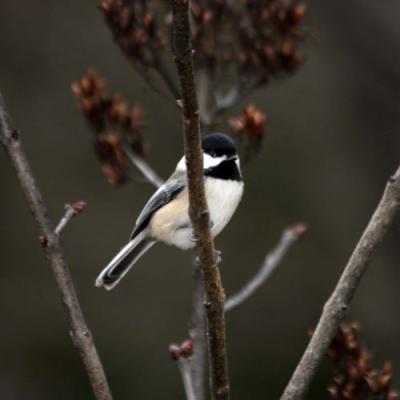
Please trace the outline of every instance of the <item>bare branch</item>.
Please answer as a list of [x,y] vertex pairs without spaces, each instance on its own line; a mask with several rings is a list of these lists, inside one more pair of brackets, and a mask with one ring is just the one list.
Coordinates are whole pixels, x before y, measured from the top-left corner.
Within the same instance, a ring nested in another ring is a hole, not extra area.
[[330,344],[337,331],[340,324],[346,315],[352,299],[374,251],[378,244],[382,241],[398,211],[400,203],[400,166],[395,174],[389,179],[381,200],[351,256],[341,277],[333,293],[325,305],[316,329],[295,371],[280,400],[296,400],[303,399],[322,359],[325,355]]
[[79,214],[84,210],[86,206],[86,202],[82,201],[79,201],[75,203],[71,205],[72,204],[67,204],[65,205],[65,209],[66,211],[64,215],[57,226],[54,232],[56,235],[60,235],[61,231],[65,228],[73,217]]
[[193,296],[192,313],[189,326],[189,335],[193,343],[193,354],[190,360],[190,364],[193,384],[197,399],[198,400],[205,400],[205,386],[207,367],[207,347],[205,333],[206,335],[206,318],[204,306],[204,282],[202,268],[194,261],[193,269],[194,281]]
[[204,189],[200,126],[193,62],[193,53],[189,22],[189,2],[185,0],[174,0],[173,3],[175,59],[181,88],[183,105],[184,123],[185,154],[187,166],[189,197],[189,213],[195,236],[197,240],[197,249],[203,270],[206,301],[206,305],[210,367],[211,385],[213,395],[216,400],[224,400],[229,398],[229,381],[226,352],[224,304],[225,297],[218,267],[215,261],[215,249],[210,230],[209,214]]
[[69,319],[72,339],[84,364],[97,400],[111,400],[112,397],[105,374],[90,331],[83,315],[67,264],[64,257],[64,253],[58,236],[54,233],[47,215],[47,211],[23,150],[18,131],[13,128],[11,122],[4,105],[2,96],[0,94],[0,141],[8,155],[16,172],[19,183],[23,191],[30,209],[37,224],[42,233],[41,238],[42,245],[49,260],[61,294],[62,301],[65,306]]
[[276,268],[278,266],[293,244],[299,240],[306,233],[307,227],[303,224],[298,224],[284,230],[280,241],[276,247],[266,256],[261,268],[258,272],[239,292],[228,298],[225,304],[225,312],[228,312],[235,308],[246,301],[251,296],[266,282]]
[[182,379],[186,395],[186,399],[189,400],[197,400],[194,389],[191,371],[190,360],[189,360],[185,358],[181,358],[178,362],[178,364]]
[[148,182],[157,188],[163,184],[163,179],[159,177],[159,176],[154,170],[142,157],[137,154],[126,144],[123,148],[126,155],[131,162],[139,171]]

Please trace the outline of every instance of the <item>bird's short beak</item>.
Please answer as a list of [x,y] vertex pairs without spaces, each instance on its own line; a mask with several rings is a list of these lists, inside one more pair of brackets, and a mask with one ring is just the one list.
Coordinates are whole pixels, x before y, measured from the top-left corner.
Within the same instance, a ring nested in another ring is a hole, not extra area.
[[226,158],[228,159],[225,160],[229,161],[233,160],[237,160],[238,156],[237,155],[233,155]]

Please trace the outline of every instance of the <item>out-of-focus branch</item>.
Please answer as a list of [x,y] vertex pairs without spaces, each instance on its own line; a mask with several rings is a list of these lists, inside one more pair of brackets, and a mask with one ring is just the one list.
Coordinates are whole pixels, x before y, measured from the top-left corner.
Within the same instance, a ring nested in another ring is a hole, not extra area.
[[337,331],[340,324],[346,315],[351,301],[376,247],[383,239],[398,211],[400,203],[400,166],[395,174],[389,179],[381,200],[351,256],[345,269],[333,293],[325,305],[316,329],[293,375],[280,400],[296,400],[303,399],[322,359],[325,355],[331,342]]
[[181,97],[178,89],[173,79],[169,74],[168,70],[162,62],[155,67],[155,68],[158,73],[163,81],[175,100],[179,99]]
[[255,79],[244,82],[240,82],[234,86],[227,92],[223,94],[218,92],[214,92],[214,88],[210,85],[207,90],[211,91],[208,96],[214,96],[215,100],[214,106],[204,110],[201,114],[200,117],[205,130],[209,130],[211,128],[217,123],[217,119],[226,112],[251,94],[253,90],[259,85],[259,79]]
[[229,382],[226,351],[224,305],[225,296],[218,268],[215,261],[215,252],[214,245],[210,230],[209,214],[204,189],[200,126],[194,71],[193,58],[189,20],[189,2],[185,0],[173,0],[173,16],[175,55],[175,60],[178,72],[182,95],[184,123],[185,154],[187,166],[189,197],[189,213],[195,237],[197,241],[197,249],[203,270],[206,301],[205,300],[208,325],[208,332],[210,364],[211,386],[213,395],[216,400],[224,400],[229,398]]
[[146,160],[132,150],[129,146],[125,145],[123,148],[125,154],[129,160],[139,171],[148,182],[157,188],[163,184],[163,180],[148,163]]
[[82,201],[79,201],[75,203],[71,205],[72,204],[66,204],[65,207],[65,213],[64,215],[57,226],[54,232],[56,235],[60,235],[60,234],[65,227],[66,227],[73,217],[79,214],[84,210],[86,206],[86,202]]
[[47,211],[22,147],[19,132],[13,128],[10,118],[6,111],[1,94],[0,97],[0,141],[8,155],[16,172],[18,180],[34,218],[41,232],[41,242],[49,260],[61,294],[62,301],[69,317],[71,334],[74,343],[84,364],[92,386],[93,391],[97,400],[111,400],[112,397],[102,365],[90,331],[83,315],[77,295],[63,252],[58,235],[54,233],[47,215]]
[[193,352],[193,342],[190,340],[185,340],[180,346],[176,344],[171,344],[169,347],[169,352],[172,359],[178,363],[178,367],[181,374],[182,379],[186,396],[186,400],[200,400],[194,386],[193,380],[193,376],[191,372],[191,359]]
[[193,291],[192,313],[189,328],[189,335],[193,343],[193,353],[190,360],[190,365],[193,384],[197,400],[205,400],[205,386],[207,367],[207,361],[206,326],[206,318],[204,306],[204,282],[202,268],[194,260],[193,265],[194,284]]
[[186,399],[189,400],[197,400],[194,389],[191,371],[190,361],[187,359],[179,359],[178,364],[182,379],[186,395]]
[[303,224],[298,224],[284,230],[280,241],[276,247],[266,256],[261,268],[255,276],[237,293],[228,298],[225,304],[225,312],[230,311],[243,303],[261,287],[271,275],[295,242],[296,242],[306,233],[307,227]]

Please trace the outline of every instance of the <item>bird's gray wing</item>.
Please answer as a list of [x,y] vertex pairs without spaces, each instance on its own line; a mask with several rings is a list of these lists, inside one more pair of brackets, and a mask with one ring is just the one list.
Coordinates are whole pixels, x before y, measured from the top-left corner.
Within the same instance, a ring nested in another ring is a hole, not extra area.
[[186,185],[186,174],[178,173],[174,173],[153,195],[149,200],[145,206],[137,219],[135,227],[131,235],[130,239],[133,239],[135,237],[147,227],[151,218],[155,212],[168,203],[174,199],[178,194],[182,192]]

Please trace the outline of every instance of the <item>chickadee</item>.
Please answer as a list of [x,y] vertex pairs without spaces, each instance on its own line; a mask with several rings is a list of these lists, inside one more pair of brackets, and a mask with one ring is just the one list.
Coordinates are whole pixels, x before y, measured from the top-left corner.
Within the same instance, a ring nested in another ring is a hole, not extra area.
[[[188,210],[189,204],[185,156],[179,162],[174,172],[166,182],[157,190],[144,207],[137,220],[129,241],[110,262],[97,278],[96,286],[110,290],[115,287],[134,264],[158,241],[186,250],[195,246]],[[241,175],[239,158],[234,143],[228,136],[218,133],[205,135],[202,141],[204,178],[205,191],[210,217],[211,233],[213,237],[217,236],[231,219],[241,199],[244,186]]]

